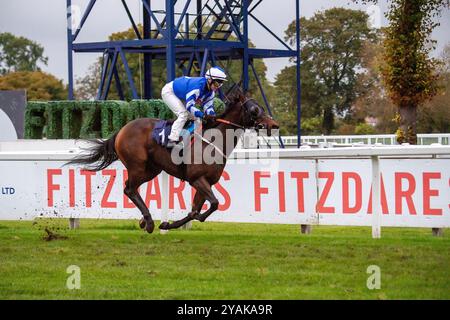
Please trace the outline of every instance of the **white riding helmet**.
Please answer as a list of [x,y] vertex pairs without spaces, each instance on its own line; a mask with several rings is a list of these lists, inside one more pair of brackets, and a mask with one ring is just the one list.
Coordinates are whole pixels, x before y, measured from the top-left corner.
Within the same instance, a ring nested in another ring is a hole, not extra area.
[[223,81],[227,81],[227,77],[225,71],[219,67],[212,67],[206,72],[205,77],[208,79]]

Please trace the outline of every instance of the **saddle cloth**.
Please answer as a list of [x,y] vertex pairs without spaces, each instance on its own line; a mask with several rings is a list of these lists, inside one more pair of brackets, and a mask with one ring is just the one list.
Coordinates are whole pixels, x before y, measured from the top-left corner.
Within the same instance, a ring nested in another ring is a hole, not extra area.
[[[156,142],[158,144],[162,146],[166,146],[169,140],[168,136],[170,135],[171,130],[173,122],[174,121],[161,120],[156,123],[156,124],[152,132],[152,137]],[[183,136],[188,134],[191,135],[194,133],[195,127],[195,122],[192,120],[188,120],[190,121],[187,121],[183,128],[183,130],[181,134]]]

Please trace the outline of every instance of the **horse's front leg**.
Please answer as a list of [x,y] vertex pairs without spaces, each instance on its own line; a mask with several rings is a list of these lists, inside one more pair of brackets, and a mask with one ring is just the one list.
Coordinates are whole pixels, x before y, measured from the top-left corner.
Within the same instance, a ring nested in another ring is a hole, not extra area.
[[[195,215],[194,218],[201,222],[204,222],[212,213],[218,209],[219,202],[212,191],[212,188],[209,182],[203,177],[202,177],[198,179],[192,184],[197,191],[197,193],[200,193],[203,198],[209,202],[210,202],[210,207],[208,210],[201,214],[200,213]],[[200,209],[197,211],[200,212],[201,207],[200,205]]]

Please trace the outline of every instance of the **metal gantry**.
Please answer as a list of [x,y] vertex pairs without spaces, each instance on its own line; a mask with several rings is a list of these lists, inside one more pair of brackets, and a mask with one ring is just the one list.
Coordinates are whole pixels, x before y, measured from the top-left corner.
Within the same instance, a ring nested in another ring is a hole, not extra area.
[[[134,40],[109,41],[81,43],[76,42],[78,36],[97,1],[90,0],[81,17],[77,30],[72,30],[71,0],[67,0],[67,21],[69,101],[73,99],[73,53],[86,52],[97,52],[103,54],[103,64],[97,96],[97,100],[107,100],[113,78],[120,98],[124,99],[122,84],[117,68],[117,64],[120,58],[124,67],[128,84],[133,99],[139,99],[137,88],[125,54],[135,53],[144,55],[143,72],[143,99],[152,99],[152,60],[166,60],[166,81],[169,82],[175,78],[177,67],[183,75],[190,76],[195,74],[204,75],[208,64],[214,65],[233,60],[242,60],[242,73],[240,78],[244,91],[249,90],[249,72],[253,73],[269,114],[273,114],[254,64],[254,59],[289,57],[294,58],[296,64],[298,141],[300,141],[301,102],[300,97],[300,30],[299,19],[300,13],[299,0],[291,0],[296,13],[296,48],[292,48],[259,19],[254,11],[264,0],[190,0],[178,1],[183,10],[178,13],[174,11],[177,0],[165,0],[165,10],[153,10],[150,0],[132,0],[142,2],[143,18],[143,32],[141,33],[131,13],[126,0],[120,1],[136,35]],[[283,49],[265,49],[249,47],[249,18],[254,20],[282,45]],[[118,5],[119,0],[109,1],[110,5]],[[271,6],[277,1],[272,0]]]

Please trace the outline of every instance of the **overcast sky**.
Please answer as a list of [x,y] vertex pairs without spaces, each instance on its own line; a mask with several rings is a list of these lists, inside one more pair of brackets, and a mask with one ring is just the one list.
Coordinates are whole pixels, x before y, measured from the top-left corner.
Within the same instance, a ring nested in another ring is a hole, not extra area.
[[[67,61],[66,0],[0,0],[0,32],[10,32],[16,35],[26,37],[43,45],[45,49],[45,55],[49,57],[48,66],[42,66],[44,71],[51,73],[67,82]],[[120,0],[98,0],[76,42],[105,41],[112,32],[123,31],[131,26]],[[284,31],[288,25],[295,17],[295,0],[264,0],[254,12],[258,19],[264,22],[274,33],[283,39]],[[374,9],[364,5],[358,5],[349,0],[302,0],[300,7],[302,16],[311,17],[315,12],[333,7],[342,7],[374,12]],[[257,48],[282,48],[272,36],[250,18],[249,29],[249,36]],[[432,37],[438,41],[434,55],[438,55],[446,44],[450,42],[450,10],[445,10],[439,20],[441,26],[435,29]],[[75,77],[81,77],[98,56],[98,54],[74,53],[74,69]],[[265,59],[268,70],[268,80],[273,80],[276,74],[287,64],[288,59]],[[141,0],[126,0],[136,21],[142,21],[141,6]],[[382,26],[387,24],[384,14],[387,8],[387,0],[381,0],[378,8],[381,13],[379,19],[373,20]],[[82,13],[89,1],[85,0],[72,0],[73,5]],[[152,0],[152,7],[156,9],[164,9],[164,0]],[[176,8],[177,13],[182,11],[181,5],[186,2],[180,0]],[[195,1],[191,1],[194,6]]]

